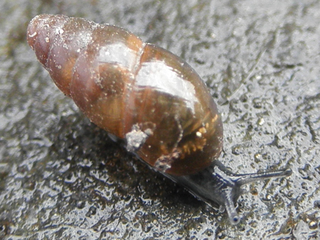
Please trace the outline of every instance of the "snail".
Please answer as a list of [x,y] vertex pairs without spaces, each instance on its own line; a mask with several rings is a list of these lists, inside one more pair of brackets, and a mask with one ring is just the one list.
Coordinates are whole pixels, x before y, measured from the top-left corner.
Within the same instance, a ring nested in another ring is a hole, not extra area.
[[123,141],[128,151],[132,152],[152,168],[179,184],[183,186],[198,198],[213,206],[219,205],[226,210],[232,224],[237,224],[240,220],[235,208],[235,203],[241,193],[241,186],[248,183],[269,178],[287,176],[291,174],[290,168],[271,172],[244,174],[234,174],[230,172],[217,160],[222,150],[223,140],[223,130],[221,118],[209,91],[200,77],[186,62],[170,52],[152,44],[145,43],[138,37],[122,28],[105,24],[99,24],[80,18],[69,17],[62,15],[55,15],[43,14],[32,19],[27,30],[27,40],[40,62],[48,72],[59,89],[66,95],[72,98],[81,111],[95,124],[108,132],[112,139]]

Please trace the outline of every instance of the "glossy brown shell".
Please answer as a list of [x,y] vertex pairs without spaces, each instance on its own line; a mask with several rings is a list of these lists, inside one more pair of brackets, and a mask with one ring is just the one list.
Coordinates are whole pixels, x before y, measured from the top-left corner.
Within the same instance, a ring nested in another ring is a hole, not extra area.
[[49,72],[52,78],[61,91],[72,99],[91,121],[115,136],[126,141],[128,150],[135,152],[143,160],[158,170],[175,175],[188,175],[196,173],[210,165],[213,160],[219,156],[222,148],[222,123],[216,107],[204,83],[193,69],[183,60],[171,53],[159,47],[143,42],[135,35],[121,28],[104,24],[100,25],[80,18],[71,18],[61,15],[39,15],[29,23],[27,36],[29,44],[35,52],[38,59]]

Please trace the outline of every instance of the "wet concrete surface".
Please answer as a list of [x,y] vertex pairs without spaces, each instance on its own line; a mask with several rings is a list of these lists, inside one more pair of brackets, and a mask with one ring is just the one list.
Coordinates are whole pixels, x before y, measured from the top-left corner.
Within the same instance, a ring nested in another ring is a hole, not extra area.
[[[0,5],[2,12],[0,19],[0,99],[0,238],[13,239],[231,239],[320,239],[320,233],[320,69],[319,65],[320,1],[225,1],[166,1],[138,0],[131,3],[124,1],[31,1],[4,1]],[[237,209],[242,218],[241,223],[236,226],[230,225],[226,214],[197,200],[182,188],[147,167],[109,139],[107,133],[90,123],[70,99],[66,98],[53,84],[48,74],[41,66],[26,42],[26,26],[35,15],[49,13],[83,17],[100,23],[105,22],[126,28],[147,42],[151,42],[169,50],[186,60],[199,74],[207,84],[218,107],[224,123],[224,151],[219,160],[236,173],[245,173],[290,167],[293,173],[290,177],[251,184],[244,188],[246,192],[238,201]]]

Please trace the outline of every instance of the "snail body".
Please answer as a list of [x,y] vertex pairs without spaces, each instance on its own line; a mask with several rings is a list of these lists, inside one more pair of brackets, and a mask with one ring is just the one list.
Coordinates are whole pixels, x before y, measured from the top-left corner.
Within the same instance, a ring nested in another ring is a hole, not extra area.
[[234,203],[240,195],[240,188],[243,184],[261,179],[288,175],[290,171],[282,171],[260,174],[235,175],[226,173],[216,160],[222,151],[223,133],[221,118],[209,92],[204,83],[195,71],[183,60],[166,50],[151,44],[145,43],[135,35],[121,28],[104,24],[99,24],[80,18],[74,18],[61,15],[50,15],[44,14],[35,17],[28,25],[27,40],[42,65],[47,69],[58,88],[66,95],[72,98],[76,104],[93,123],[107,131],[115,139],[122,139],[125,143],[128,151],[132,152],[151,167],[184,186],[197,197],[211,204],[218,204],[226,208],[231,222],[238,223],[239,219],[234,207]]

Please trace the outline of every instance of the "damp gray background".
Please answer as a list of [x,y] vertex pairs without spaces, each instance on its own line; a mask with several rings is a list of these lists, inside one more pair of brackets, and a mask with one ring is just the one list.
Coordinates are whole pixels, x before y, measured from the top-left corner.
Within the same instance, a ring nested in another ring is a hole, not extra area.
[[[258,1],[252,0],[235,1],[188,0],[174,1],[136,0],[131,3],[124,1],[75,0],[57,1],[15,1],[3,0],[0,4],[0,106],[0,236],[9,239],[227,239],[319,239],[320,199],[320,78],[319,54],[320,38],[320,1]],[[236,173],[245,173],[290,167],[294,173],[288,178],[255,183],[245,187],[246,194],[239,198],[237,209],[243,219],[238,226],[230,226],[226,214],[214,209],[195,199],[180,187],[151,170],[107,138],[107,134],[89,122],[73,103],[56,88],[26,43],[26,28],[29,21],[39,13],[60,13],[71,16],[83,17],[101,23],[105,22],[126,28],[146,41],[160,45],[185,59],[199,74],[207,84],[218,107],[224,123],[224,152],[219,159]]]

